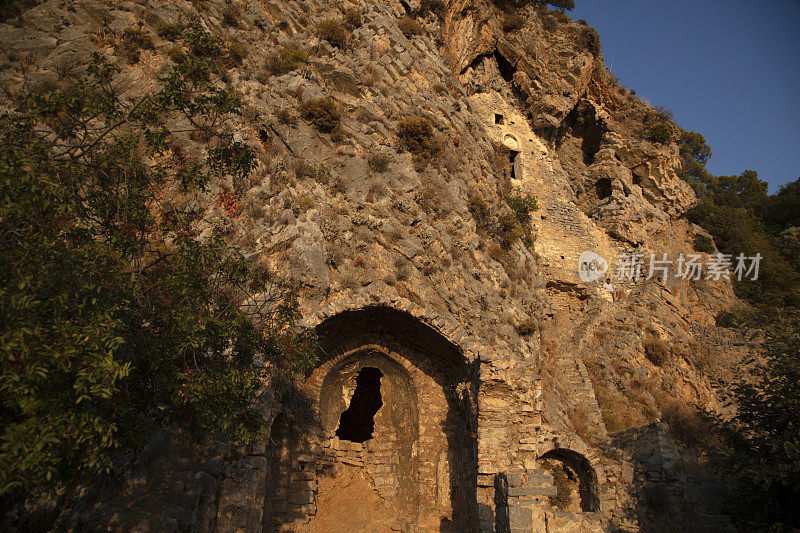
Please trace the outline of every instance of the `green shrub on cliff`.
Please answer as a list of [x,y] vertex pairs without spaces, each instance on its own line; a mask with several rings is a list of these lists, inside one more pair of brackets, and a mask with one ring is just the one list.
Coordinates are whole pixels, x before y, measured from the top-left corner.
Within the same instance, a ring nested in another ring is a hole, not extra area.
[[331,133],[340,125],[340,114],[335,101],[330,98],[320,98],[303,102],[300,107],[300,111],[303,118],[312,124],[319,131],[325,133]]
[[413,36],[420,35],[424,34],[424,29],[422,25],[416,20],[409,17],[403,17],[397,21],[398,27],[403,34],[408,38],[412,38]]
[[[291,291],[269,281],[238,253],[217,239],[198,240],[195,212],[178,209],[174,200],[192,190],[205,189],[212,179],[241,179],[253,169],[254,153],[219,127],[240,105],[234,92],[215,85],[210,61],[191,56],[160,80],[161,89],[134,102],[121,102],[111,84],[116,69],[96,57],[87,78],[72,86],[25,98],[17,111],[0,116],[0,351],[0,495],[109,471],[115,455],[146,437],[149,429],[168,422],[221,438],[249,442],[263,434],[263,423],[253,403],[263,385],[251,362],[257,356],[287,370],[302,367],[313,359],[314,338],[295,332],[296,304]],[[174,133],[163,126],[179,118],[219,141],[206,160],[194,160],[171,141]],[[276,295],[262,308],[242,312],[241,303],[257,292]]]
[[308,62],[308,55],[302,50],[295,47],[283,47],[279,52],[269,55],[266,61],[266,68],[269,73],[275,75],[281,75],[292,71],[298,68],[304,63]]
[[129,27],[122,31],[119,44],[116,51],[131,64],[139,62],[141,51],[145,49],[153,49],[154,45],[148,33],[140,28]]
[[329,42],[333,46],[342,49],[346,47],[349,39],[349,34],[345,28],[339,20],[327,19],[319,23],[316,28],[316,34],[319,38]]
[[663,124],[658,124],[648,127],[647,132],[647,136],[648,140],[662,144],[666,144],[670,142],[672,138],[672,135],[669,127]]
[[531,4],[544,8],[548,5],[560,10],[571,10],[575,8],[574,0],[495,0],[496,4],[502,9],[508,11],[515,9],[518,9]]
[[427,158],[437,155],[441,150],[441,146],[435,136],[432,123],[426,118],[419,116],[410,116],[403,119],[398,123],[397,130],[397,134],[404,148],[411,153],[416,156]]
[[524,233],[523,241],[526,246],[532,246],[535,240],[535,236],[532,226],[532,218],[530,213],[538,208],[536,200],[532,195],[517,192],[506,197],[507,202]]
[[700,252],[707,253],[713,253],[715,249],[714,246],[713,239],[705,235],[697,234],[693,240],[693,245],[695,249]]
[[550,5],[558,9],[567,10],[571,10],[575,8],[574,0],[546,0],[546,4]]

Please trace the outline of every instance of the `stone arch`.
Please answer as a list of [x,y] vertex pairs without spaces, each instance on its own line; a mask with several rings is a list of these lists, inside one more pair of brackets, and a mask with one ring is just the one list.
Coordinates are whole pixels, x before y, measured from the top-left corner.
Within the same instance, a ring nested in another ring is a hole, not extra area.
[[512,180],[522,179],[521,165],[522,161],[521,150],[521,145],[515,136],[511,134],[505,134],[503,138],[503,143],[509,150],[509,160],[511,173],[510,178]]
[[514,135],[510,134],[506,134],[503,138],[503,144],[508,148],[513,151],[520,151],[520,143]]
[[[476,365],[459,346],[447,339],[438,329],[407,312],[384,306],[371,306],[338,313],[322,321],[317,327],[322,363],[312,372],[307,381],[316,399],[322,433],[323,461],[360,469],[386,502],[400,510],[397,524],[404,526],[456,531],[473,530],[476,526],[477,449],[475,435],[477,416],[475,405]],[[374,414],[374,434],[362,443],[342,439],[336,433],[355,396],[359,377],[366,368],[380,374],[381,405]],[[448,328],[448,324],[433,316],[439,327]]]
[[589,460],[583,455],[575,451],[564,448],[554,448],[538,457],[541,463],[550,463],[551,471],[555,468],[562,468],[570,486],[574,488],[573,501],[574,509],[567,510],[586,512],[596,512],[600,510],[598,479],[597,473]]
[[[463,326],[451,317],[440,315],[429,308],[413,302],[405,298],[393,296],[389,297],[382,293],[359,294],[355,299],[343,298],[333,300],[323,309],[306,317],[302,323],[305,328],[314,329],[334,317],[352,312],[368,312],[376,310],[395,311],[407,317],[432,330],[433,335],[440,337],[457,351],[461,353],[468,362],[473,362],[479,359],[480,354],[485,348],[485,343],[474,337],[467,335],[466,331]],[[494,352],[504,352],[504,348],[496,347]],[[507,356],[511,356],[510,351]]]

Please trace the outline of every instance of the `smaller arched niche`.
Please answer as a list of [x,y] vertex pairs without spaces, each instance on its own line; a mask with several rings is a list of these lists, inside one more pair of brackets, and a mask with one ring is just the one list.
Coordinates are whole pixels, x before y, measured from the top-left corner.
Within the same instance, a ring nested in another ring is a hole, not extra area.
[[596,512],[600,510],[597,475],[590,462],[582,455],[571,450],[563,449],[554,449],[541,456],[539,460],[542,465],[550,470],[554,478],[557,494],[551,501],[562,510],[572,512]]
[[520,148],[520,145],[516,137],[510,134],[506,134],[503,139],[503,144],[511,150],[519,152]]
[[520,145],[516,137],[510,134],[506,134],[503,139],[503,143],[509,150],[509,160],[511,172],[510,179],[513,180],[522,179],[522,175],[520,166],[521,162],[520,151]]

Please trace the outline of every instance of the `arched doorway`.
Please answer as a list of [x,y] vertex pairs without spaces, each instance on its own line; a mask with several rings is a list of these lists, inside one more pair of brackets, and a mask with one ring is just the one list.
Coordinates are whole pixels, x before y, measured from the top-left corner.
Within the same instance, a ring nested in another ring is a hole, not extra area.
[[342,312],[317,326],[322,363],[307,377],[308,396],[315,399],[319,425],[319,437],[314,484],[314,509],[292,523],[284,522],[289,530],[309,532],[330,531],[332,526],[354,530],[387,531],[413,529],[444,531],[471,531],[477,528],[476,478],[477,470],[475,387],[476,366],[465,359],[461,350],[435,330],[406,313],[385,306]]
[[551,498],[551,503],[561,510],[572,512],[599,512],[599,500],[597,476],[589,461],[582,455],[571,450],[558,448],[541,455],[539,462],[551,471],[558,494]]

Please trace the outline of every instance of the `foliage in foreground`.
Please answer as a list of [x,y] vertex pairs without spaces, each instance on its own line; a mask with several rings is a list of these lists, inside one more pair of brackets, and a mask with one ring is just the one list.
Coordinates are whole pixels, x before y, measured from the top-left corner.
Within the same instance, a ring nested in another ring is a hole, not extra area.
[[[212,81],[215,68],[210,59],[189,57],[160,81],[160,90],[137,101],[123,101],[112,84],[116,69],[96,56],[85,80],[45,94],[26,96],[15,113],[0,116],[0,369],[0,496],[109,471],[116,453],[136,444],[157,424],[175,424],[218,437],[247,443],[263,434],[263,422],[253,403],[264,386],[252,363],[256,356],[288,371],[308,365],[313,360],[314,337],[296,332],[297,307],[292,292],[257,272],[242,256],[215,238],[198,240],[195,229],[198,213],[178,207],[191,191],[204,189],[209,180],[242,179],[255,166],[254,152],[220,129],[240,107],[236,93]],[[179,135],[192,133],[214,140],[205,159],[195,158],[173,142]],[[189,124],[189,131],[176,132],[174,124]]]
[[744,530],[789,530],[800,527],[800,509],[796,506],[800,498],[800,433],[800,320],[795,316],[778,320],[766,330],[766,337],[762,356],[753,365],[750,376],[735,383],[726,394],[738,411],[736,417],[731,420],[716,419],[716,425],[725,440],[725,451],[736,472],[739,481],[733,513],[738,516]]

